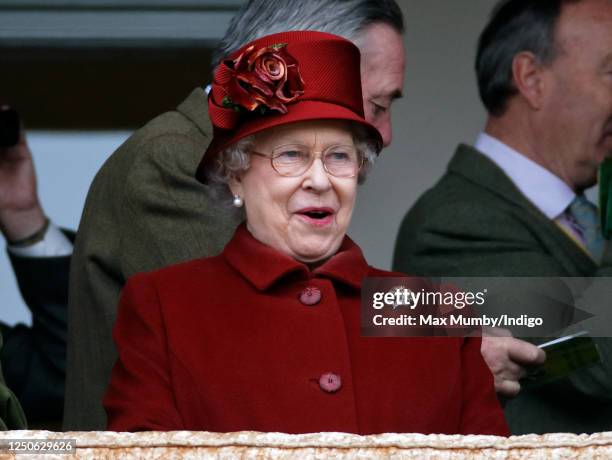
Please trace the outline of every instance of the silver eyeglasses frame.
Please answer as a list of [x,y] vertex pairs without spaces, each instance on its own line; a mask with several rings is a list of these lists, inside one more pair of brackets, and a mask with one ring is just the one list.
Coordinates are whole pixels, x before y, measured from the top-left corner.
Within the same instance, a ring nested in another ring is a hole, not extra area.
[[[308,163],[304,164],[298,172],[289,174],[281,172],[275,164],[275,160],[284,152],[281,152],[276,156],[273,151],[272,155],[268,155],[257,151],[253,149],[248,150],[250,153],[270,160],[270,164],[276,173],[284,177],[298,177],[302,175],[311,168],[316,159],[321,159],[322,164],[325,171],[328,175],[339,178],[352,178],[357,176],[363,167],[364,161],[363,154],[353,146],[351,146],[344,144],[336,144],[319,151],[314,151],[308,148],[309,154],[309,159]],[[333,173],[328,167],[325,160],[326,154],[339,147],[349,147],[357,152],[358,162],[355,172],[349,175],[338,175]],[[307,147],[300,144],[287,144],[276,147],[274,150],[293,145],[301,147]]]

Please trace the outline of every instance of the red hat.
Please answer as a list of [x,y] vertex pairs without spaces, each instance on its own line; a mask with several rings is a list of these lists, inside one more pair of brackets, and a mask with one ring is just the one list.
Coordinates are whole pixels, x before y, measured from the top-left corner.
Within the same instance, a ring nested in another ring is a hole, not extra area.
[[200,163],[195,177],[205,183],[205,168],[218,153],[243,138],[272,127],[301,121],[326,119],[353,121],[366,127],[379,152],[382,147],[382,138],[377,129],[365,120],[363,105],[360,74],[360,52],[352,42],[335,35],[311,31],[296,31],[274,34],[254,40],[229,56],[216,70],[208,102],[209,114],[213,127],[213,138]]

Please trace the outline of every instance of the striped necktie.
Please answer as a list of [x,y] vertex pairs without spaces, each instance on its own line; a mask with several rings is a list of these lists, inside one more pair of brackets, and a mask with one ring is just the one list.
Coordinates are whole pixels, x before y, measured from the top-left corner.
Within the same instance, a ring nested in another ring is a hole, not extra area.
[[565,212],[561,223],[569,228],[578,238],[592,257],[597,263],[601,263],[605,245],[605,241],[601,233],[599,217],[597,207],[592,203],[583,195],[577,195]]

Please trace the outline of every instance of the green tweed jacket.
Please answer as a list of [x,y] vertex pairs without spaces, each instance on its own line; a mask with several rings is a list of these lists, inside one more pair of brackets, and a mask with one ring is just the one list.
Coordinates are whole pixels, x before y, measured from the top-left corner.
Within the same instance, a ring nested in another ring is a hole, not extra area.
[[117,355],[111,336],[120,292],[128,277],[137,272],[148,271],[178,262],[219,253],[230,239],[240,220],[224,206],[220,206],[207,187],[197,182],[194,177],[197,166],[209,143],[212,131],[207,110],[207,95],[198,87],[176,110],[162,114],[137,131],[113,153],[98,173],[89,191],[77,235],[70,276],[66,395],[64,428],[71,430],[101,430],[107,428],[102,399]]
[[[1,368],[0,366],[0,430],[14,430],[27,429],[27,425],[24,413],[17,399],[5,383]],[[0,334],[0,349],[2,349],[2,337]]]
[[[575,277],[612,276],[612,249],[607,247],[602,265],[598,267],[557,225],[540,212],[515,186],[502,170],[475,149],[465,145],[460,145],[441,180],[423,195],[406,215],[401,225],[396,243],[393,266],[395,271],[424,276],[552,276]],[[591,432],[612,430],[612,339],[596,339],[605,364],[573,373],[571,378],[533,390],[523,390],[518,397],[507,404],[505,414],[513,434],[557,432]]]

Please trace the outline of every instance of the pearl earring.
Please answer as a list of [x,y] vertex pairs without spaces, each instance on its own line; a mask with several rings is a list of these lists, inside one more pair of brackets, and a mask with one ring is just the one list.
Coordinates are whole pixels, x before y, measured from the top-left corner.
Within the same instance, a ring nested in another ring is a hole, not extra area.
[[234,195],[233,202],[233,206],[237,208],[243,207],[244,201],[240,196],[237,195]]

